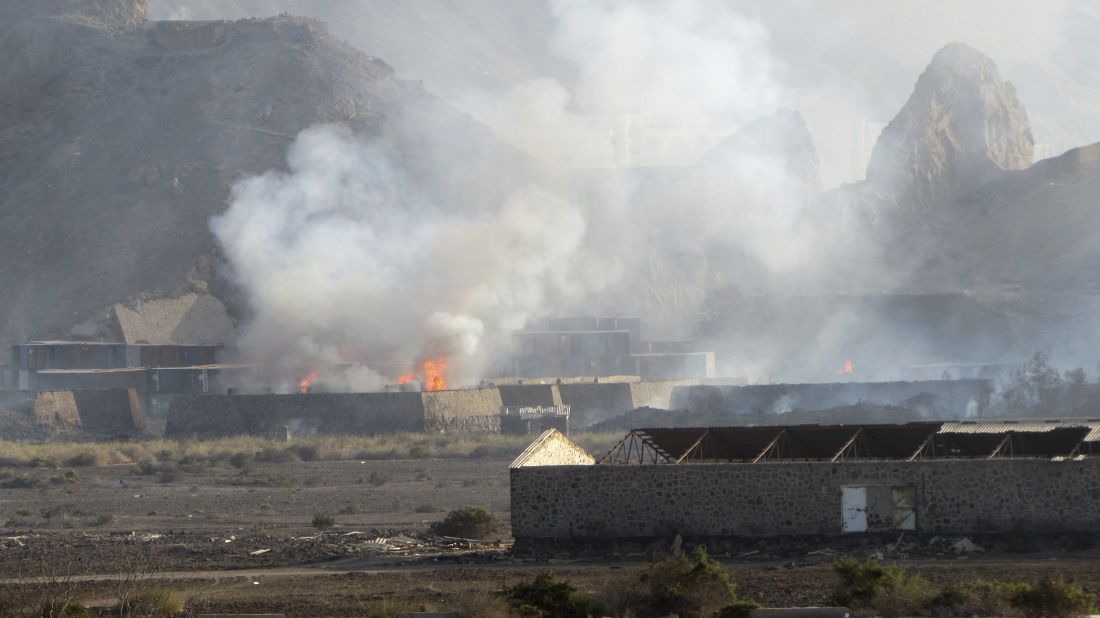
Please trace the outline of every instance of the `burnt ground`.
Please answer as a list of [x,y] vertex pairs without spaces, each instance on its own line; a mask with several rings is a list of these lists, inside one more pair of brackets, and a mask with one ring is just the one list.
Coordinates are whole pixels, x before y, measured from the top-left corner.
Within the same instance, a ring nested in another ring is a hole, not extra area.
[[[227,466],[162,474],[132,465],[75,468],[73,474],[47,469],[7,469],[0,481],[0,579],[20,578],[18,588],[60,586],[93,603],[110,605],[124,586],[169,586],[196,608],[224,612],[285,612],[288,616],[367,615],[380,606],[446,608],[487,598],[504,586],[548,570],[596,593],[634,588],[648,561],[668,551],[672,540],[608,548],[584,544],[510,548],[507,459],[308,462],[259,464],[244,471]],[[1093,593],[1100,592],[1100,552],[1095,535],[974,537],[986,551],[955,553],[957,539],[889,535],[848,539],[825,538],[724,541],[707,544],[731,570],[741,595],[775,606],[823,604],[833,586],[830,562],[841,552],[899,561],[939,583],[977,577],[1024,580],[1056,575],[1075,580]],[[477,544],[431,536],[427,527],[450,509],[478,505],[489,507],[503,523],[497,538]],[[319,531],[310,523],[316,513],[332,514],[337,526]]]

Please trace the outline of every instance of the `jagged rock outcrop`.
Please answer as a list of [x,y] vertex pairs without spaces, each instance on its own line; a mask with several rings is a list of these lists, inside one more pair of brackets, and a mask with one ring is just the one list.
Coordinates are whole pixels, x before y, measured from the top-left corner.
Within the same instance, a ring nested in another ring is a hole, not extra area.
[[920,209],[933,205],[963,187],[971,187],[994,178],[1000,171],[1025,169],[1032,164],[1034,144],[1026,112],[1011,85],[1003,80],[992,60],[973,48],[961,43],[952,43],[940,50],[917,82],[913,93],[901,111],[884,130],[876,144],[868,167],[867,178],[879,193],[890,197],[905,208]]

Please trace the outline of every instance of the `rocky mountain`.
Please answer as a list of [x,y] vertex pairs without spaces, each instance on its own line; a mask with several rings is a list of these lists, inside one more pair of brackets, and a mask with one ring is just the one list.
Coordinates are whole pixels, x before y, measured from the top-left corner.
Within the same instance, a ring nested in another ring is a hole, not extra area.
[[[493,151],[497,145],[482,127],[411,82],[399,80],[388,65],[339,41],[319,21],[289,17],[229,22],[145,22],[145,0],[15,0],[0,7],[0,32],[0,235],[0,343],[18,342],[30,338],[67,337],[76,323],[84,336],[94,336],[85,323],[106,327],[113,305],[212,292],[240,312],[231,287],[219,277],[217,248],[207,221],[226,208],[232,183],[245,176],[284,166],[287,146],[299,131],[318,123],[341,122],[375,138],[414,170],[430,170],[444,185],[486,176],[471,167],[490,163],[475,150]],[[420,147],[424,139],[448,134],[453,150]],[[426,187],[448,196],[454,186]]]
[[883,131],[874,148],[866,177],[879,193],[910,209],[932,208],[958,190],[975,186],[994,178],[1002,171],[1025,169],[1031,165],[1034,145],[1026,113],[1011,84],[1002,80],[992,60],[976,50],[962,43],[952,43],[940,50],[917,81],[914,91],[903,108]]

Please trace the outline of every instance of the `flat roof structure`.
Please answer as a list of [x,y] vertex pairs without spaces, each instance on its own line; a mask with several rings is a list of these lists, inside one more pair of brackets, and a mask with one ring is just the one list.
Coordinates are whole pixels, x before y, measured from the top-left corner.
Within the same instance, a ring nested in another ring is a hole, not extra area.
[[876,460],[911,461],[920,459],[1029,457],[1036,458],[1070,458],[1088,456],[1100,443],[1100,419],[1085,420],[966,422],[923,422],[893,425],[821,425],[678,428],[644,428],[631,431],[598,462],[604,464],[764,463],[775,461],[813,461]]

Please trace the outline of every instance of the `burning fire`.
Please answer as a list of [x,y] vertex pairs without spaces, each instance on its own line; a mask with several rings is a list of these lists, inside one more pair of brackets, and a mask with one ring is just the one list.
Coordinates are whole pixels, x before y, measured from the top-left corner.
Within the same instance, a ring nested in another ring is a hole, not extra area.
[[310,393],[311,384],[315,381],[318,376],[318,371],[311,371],[306,377],[299,381],[299,392],[304,395]]
[[[430,359],[423,361],[420,374],[424,390],[431,391],[447,390],[448,386],[448,382],[446,377],[447,365],[446,357],[442,356],[434,360]],[[398,384],[407,384],[413,381],[417,376],[416,369],[397,378]]]
[[844,364],[842,369],[837,374],[850,374],[854,372],[854,363],[850,360],[846,360]]

